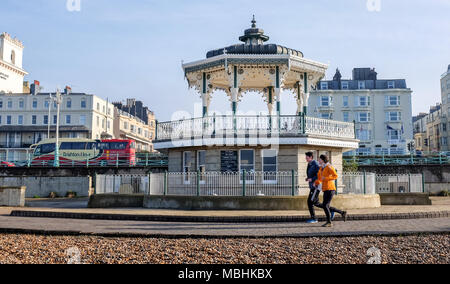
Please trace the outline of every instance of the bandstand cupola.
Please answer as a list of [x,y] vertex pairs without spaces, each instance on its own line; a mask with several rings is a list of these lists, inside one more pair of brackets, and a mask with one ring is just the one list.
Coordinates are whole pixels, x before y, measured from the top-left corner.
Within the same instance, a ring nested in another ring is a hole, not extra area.
[[[224,91],[230,99],[232,112],[236,114],[239,102],[245,93],[254,92],[261,94],[268,107],[269,115],[280,114],[281,110],[281,90],[289,91],[295,96],[297,103],[297,114],[306,113],[308,104],[309,92],[325,75],[328,65],[306,59],[301,51],[289,48],[276,44],[268,44],[269,36],[265,35],[264,30],[257,27],[254,16],[250,28],[238,39],[244,43],[209,51],[204,60],[183,64],[183,69],[190,88],[195,88],[202,98],[204,117],[208,116],[209,108],[213,92],[218,91]],[[276,113],[273,112],[276,107]]]

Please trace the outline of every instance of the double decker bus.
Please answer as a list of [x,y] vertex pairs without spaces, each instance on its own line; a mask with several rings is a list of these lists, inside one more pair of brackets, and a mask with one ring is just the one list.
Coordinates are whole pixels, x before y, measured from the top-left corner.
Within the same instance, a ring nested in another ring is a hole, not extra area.
[[[99,166],[109,166],[113,165],[124,166],[132,166],[136,165],[135,141],[131,140],[101,140],[79,139],[67,139],[61,138],[59,141],[59,160],[61,166],[82,166],[86,165]],[[32,166],[49,166],[53,165],[56,147],[56,138],[42,141],[34,146],[33,157],[31,163]]]
[[119,163],[123,162],[127,162],[134,167],[136,164],[136,142],[133,140],[129,140],[111,139],[109,140],[103,140],[97,143],[97,148],[103,152],[101,159],[103,160],[107,160],[109,164],[119,161]]

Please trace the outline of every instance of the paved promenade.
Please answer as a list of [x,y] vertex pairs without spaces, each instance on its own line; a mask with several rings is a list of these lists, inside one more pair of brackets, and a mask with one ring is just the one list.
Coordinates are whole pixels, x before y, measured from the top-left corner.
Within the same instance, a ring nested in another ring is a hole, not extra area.
[[222,237],[238,236],[245,237],[301,237],[324,236],[343,236],[409,234],[418,233],[450,233],[450,218],[396,220],[366,221],[336,222],[334,228],[323,228],[318,224],[313,225],[302,223],[242,223],[236,224],[224,223],[148,222],[126,221],[91,220],[70,220],[64,219],[30,218],[0,216],[0,232],[28,232],[39,231],[39,233],[117,235],[167,236],[189,236]]
[[[48,212],[78,213],[93,214],[119,214],[158,216],[181,216],[204,217],[272,217],[294,216],[309,217],[309,211],[194,211],[172,210],[156,210],[136,208],[122,209],[92,209],[86,208],[88,199],[75,199],[71,200],[65,199],[59,199],[53,200],[47,199],[35,200],[29,199],[26,204],[27,207],[21,208],[4,208],[0,207],[0,215],[9,215],[14,210]],[[348,211],[350,215],[398,214],[417,213],[429,213],[450,211],[450,198],[432,197],[433,206],[384,206],[374,209],[357,209]],[[319,216],[324,216],[322,209],[318,208],[315,210]]]
[[[13,217],[8,215],[14,210],[19,208],[0,208],[0,232],[30,232],[64,234],[127,235],[148,236],[169,236],[177,237],[184,236],[227,237],[231,236],[250,237],[299,237],[332,236],[385,235],[427,233],[450,233],[450,217],[428,216],[433,212],[442,212],[450,210],[450,198],[433,198],[433,206],[385,206],[379,209],[361,210],[349,210],[350,215],[361,214],[377,214],[381,216],[388,216],[395,213],[399,214],[415,212],[415,214],[423,213],[425,217],[420,219],[372,220],[359,220],[347,222],[337,221],[332,229],[322,228],[320,223],[312,225],[301,222],[270,222],[249,223],[193,222],[158,222],[74,219]],[[306,217],[308,212],[278,211],[274,212],[252,211],[181,211],[130,209],[95,209],[77,208],[74,204],[82,204],[80,200],[67,201],[60,200],[56,201],[42,201],[55,208],[26,207],[19,210],[46,212],[68,212],[110,214],[123,214],[147,216],[153,214],[157,216],[207,216],[226,217],[234,216],[261,217],[268,216],[281,218],[294,215]]]

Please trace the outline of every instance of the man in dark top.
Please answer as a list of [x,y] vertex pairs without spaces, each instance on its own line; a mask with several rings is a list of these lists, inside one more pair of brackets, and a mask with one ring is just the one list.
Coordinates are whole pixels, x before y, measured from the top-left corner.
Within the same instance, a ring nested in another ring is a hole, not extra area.
[[316,217],[315,212],[314,206],[319,205],[319,199],[320,191],[317,190],[314,184],[318,177],[318,174],[320,167],[317,161],[314,160],[314,155],[311,151],[306,154],[306,161],[308,162],[307,173],[307,177],[305,181],[309,182],[310,192],[308,198],[308,207],[311,215],[311,219],[306,222],[310,224],[315,224],[319,222]]

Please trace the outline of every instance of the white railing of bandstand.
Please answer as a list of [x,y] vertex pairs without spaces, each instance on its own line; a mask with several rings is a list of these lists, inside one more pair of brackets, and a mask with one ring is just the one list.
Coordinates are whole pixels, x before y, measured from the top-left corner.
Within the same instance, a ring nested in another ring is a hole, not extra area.
[[211,117],[187,119],[158,123],[156,140],[162,141],[167,140],[189,139],[195,137],[206,137],[232,135],[257,135],[262,136],[285,135],[290,135],[294,136],[306,134],[340,138],[355,139],[355,131],[354,124],[350,123],[302,116],[209,116]]

